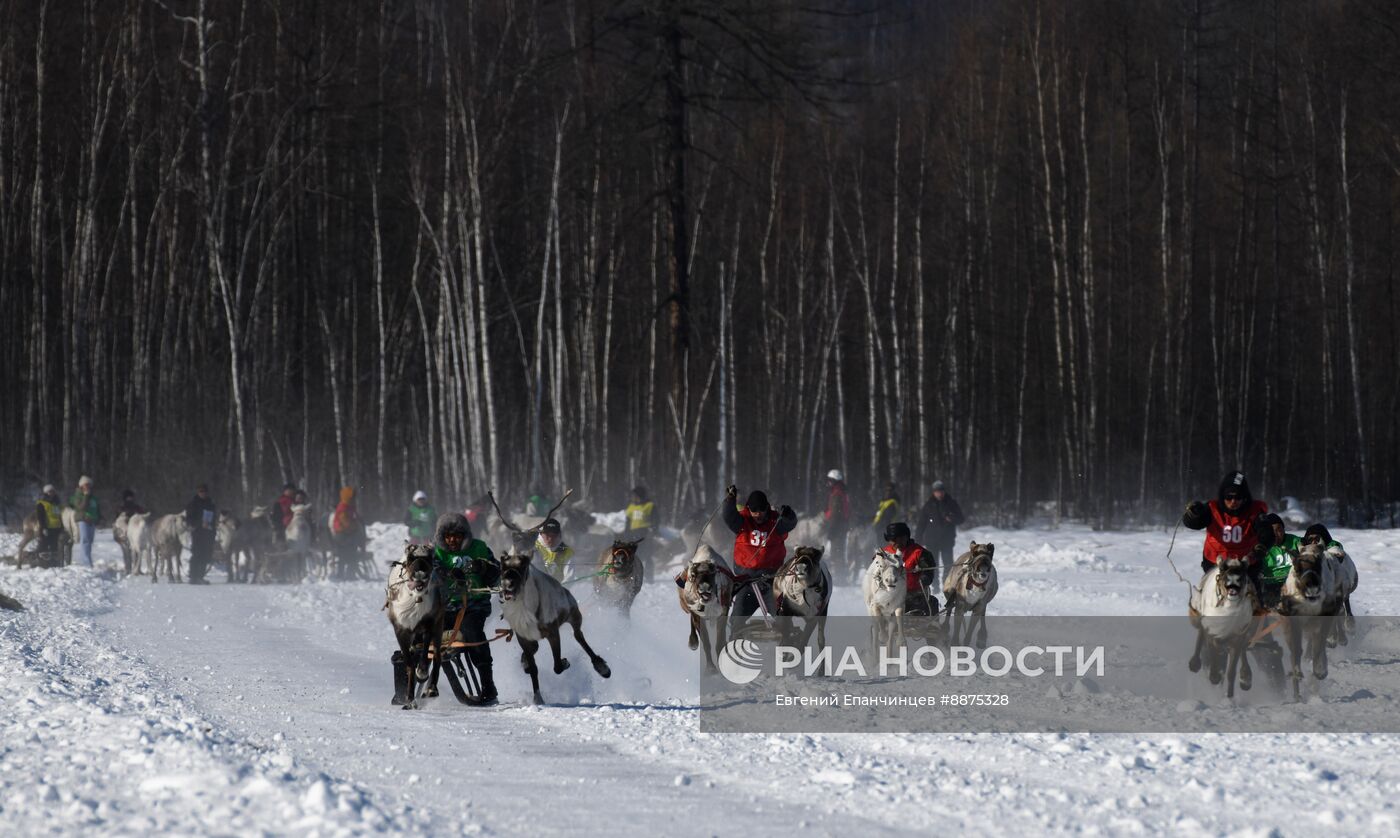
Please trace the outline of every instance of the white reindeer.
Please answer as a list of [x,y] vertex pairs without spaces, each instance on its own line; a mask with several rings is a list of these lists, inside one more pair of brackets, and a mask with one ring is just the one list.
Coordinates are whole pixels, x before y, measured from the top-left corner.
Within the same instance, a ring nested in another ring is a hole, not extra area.
[[154,576],[155,570],[153,528],[151,521],[154,513],[146,512],[128,516],[126,528],[126,537],[131,558],[128,574],[138,576],[142,574],[145,566]]
[[291,557],[290,561],[292,569],[299,580],[306,575],[308,558],[311,552],[312,528],[310,516],[313,505],[309,504],[296,504],[291,507],[292,517],[286,529],[286,548]]
[[882,550],[875,553],[862,581],[862,591],[868,614],[872,619],[871,632],[872,650],[884,647],[892,650],[903,644],[903,620],[906,596],[905,572],[902,561]]
[[1254,614],[1258,604],[1254,587],[1248,577],[1246,559],[1229,559],[1223,557],[1204,575],[1199,588],[1192,588],[1189,609],[1191,623],[1198,633],[1194,652],[1188,664],[1190,671],[1195,672],[1201,668],[1203,649],[1209,652],[1209,679],[1212,684],[1219,684],[1223,676],[1227,682],[1227,697],[1234,698],[1237,671],[1240,689],[1248,691],[1252,684],[1252,674],[1246,650],[1256,623]]

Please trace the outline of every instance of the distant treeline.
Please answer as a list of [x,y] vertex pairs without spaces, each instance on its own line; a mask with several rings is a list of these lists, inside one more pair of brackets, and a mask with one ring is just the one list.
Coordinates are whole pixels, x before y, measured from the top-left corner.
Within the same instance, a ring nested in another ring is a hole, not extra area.
[[512,499],[571,488],[596,508],[620,508],[631,485],[646,484],[672,518],[713,504],[730,479],[810,510],[820,504],[822,474],[842,467],[861,498],[893,481],[909,503],[942,477],[958,496],[1014,523],[1051,497],[1060,513],[1104,524],[1163,519],[1240,465],[1262,495],[1335,496],[1353,511],[1400,495],[1400,361],[1395,277],[1400,150],[1400,7],[1388,2],[768,0],[440,0],[307,2],[284,0],[0,0],[0,476],[70,484],[82,473],[179,497],[205,479],[223,504],[263,499],[292,479],[325,498],[338,483],[358,485],[371,515],[396,509],[415,488],[466,500],[494,487]]

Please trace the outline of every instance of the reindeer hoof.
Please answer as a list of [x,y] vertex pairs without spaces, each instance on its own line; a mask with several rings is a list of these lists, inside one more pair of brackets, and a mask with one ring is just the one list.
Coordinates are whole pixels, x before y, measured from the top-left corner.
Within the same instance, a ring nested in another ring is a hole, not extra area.
[[1249,691],[1252,686],[1252,677],[1241,675],[1239,679],[1239,688],[1244,691]]
[[571,666],[570,662],[566,659],[561,658],[554,666],[554,674],[561,674]]
[[1209,682],[1213,685],[1219,685],[1223,679],[1223,675],[1218,672],[1211,672],[1209,675]]
[[699,642],[697,638],[691,637],[688,642],[688,648],[693,651],[699,648]]
[[437,686],[433,686],[427,688],[424,693],[424,697],[435,698],[439,696],[439,692]]
[[415,670],[415,675],[418,681],[422,682],[426,682],[430,673],[428,667],[425,665],[420,665]]
[[602,678],[610,678],[611,672],[610,668],[604,659],[599,658],[594,661],[594,669]]
[[1188,663],[1188,668],[1190,672],[1195,673],[1199,671],[1201,667],[1201,658],[1198,656],[1193,656]]
[[536,706],[543,706],[545,702],[541,694],[536,691],[533,695],[533,704]]

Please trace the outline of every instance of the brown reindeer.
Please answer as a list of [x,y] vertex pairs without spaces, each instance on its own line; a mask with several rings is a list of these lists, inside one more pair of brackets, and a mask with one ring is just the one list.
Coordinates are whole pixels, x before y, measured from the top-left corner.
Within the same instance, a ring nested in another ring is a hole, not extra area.
[[[733,574],[718,552],[708,545],[701,544],[684,570],[675,577],[681,609],[689,616],[690,630],[688,645],[692,651],[703,645],[707,672],[717,671],[714,650],[724,648],[726,620],[732,598]],[[716,624],[716,640],[712,649],[707,622],[713,620]]]
[[642,540],[632,541],[615,540],[610,548],[603,549],[599,559],[596,574],[593,578],[594,593],[600,600],[618,609],[624,617],[630,617],[630,609],[643,584],[644,570],[641,560],[637,555],[637,549]]
[[[955,646],[968,643],[974,627],[978,628],[976,646],[984,647],[987,639],[986,608],[998,591],[997,573],[993,563],[994,545],[989,543],[979,544],[974,541],[970,543],[969,551],[958,558],[944,581],[943,590],[946,598],[945,619],[950,629],[950,643]],[[960,632],[964,617],[970,612],[972,616],[965,624],[966,632]]]
[[823,549],[800,545],[774,577],[772,585],[776,617],[803,617],[804,624],[798,644],[805,647],[815,628],[819,647],[825,646],[825,624],[833,588],[832,576],[827,566],[822,561]]

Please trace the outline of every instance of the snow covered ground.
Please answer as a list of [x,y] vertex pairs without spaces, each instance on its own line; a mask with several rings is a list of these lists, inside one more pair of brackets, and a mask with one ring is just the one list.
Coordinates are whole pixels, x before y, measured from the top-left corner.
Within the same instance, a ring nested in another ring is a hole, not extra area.
[[[531,834],[767,834],[802,829],[821,834],[926,831],[1271,834],[1393,834],[1400,829],[1400,736],[1271,734],[1115,735],[1052,734],[782,735],[701,733],[697,721],[698,656],[685,648],[686,629],[669,582],[646,587],[630,623],[591,609],[587,585],[575,586],[585,609],[585,633],[614,670],[606,682],[579,664],[561,676],[541,675],[547,707],[527,706],[528,688],[514,644],[493,646],[504,706],[472,711],[445,697],[414,713],[392,708],[389,656],[394,647],[379,583],[196,587],[117,578],[118,554],[106,530],[98,536],[99,569],[0,570],[0,589],[26,603],[24,614],[0,613],[0,831],[6,834]],[[1184,609],[1185,591],[1164,560],[1170,532],[1096,533],[1083,528],[1011,532],[979,527],[964,537],[995,542],[1003,587],[993,610],[1015,614],[1174,615]],[[1357,614],[1400,614],[1400,530],[1336,531],[1360,566]],[[1182,571],[1193,575],[1200,535],[1182,532],[1173,555]],[[376,528],[375,552],[382,559],[395,554],[402,528]],[[838,588],[834,613],[861,614],[858,588]],[[564,654],[583,664],[583,655],[566,638]],[[12,552],[15,538],[3,535],[0,553]]]

